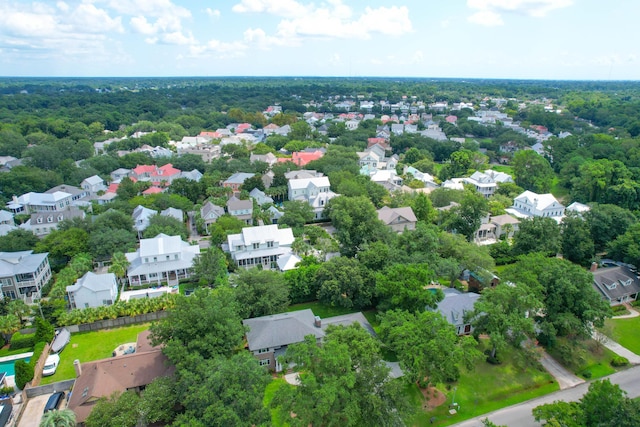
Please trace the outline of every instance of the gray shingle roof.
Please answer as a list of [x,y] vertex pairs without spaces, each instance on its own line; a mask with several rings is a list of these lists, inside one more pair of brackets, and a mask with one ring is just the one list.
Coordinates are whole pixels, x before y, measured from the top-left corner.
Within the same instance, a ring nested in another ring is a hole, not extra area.
[[247,335],[247,339],[249,350],[253,351],[261,349],[271,348],[284,346],[295,343],[302,342],[307,335],[313,335],[317,338],[321,338],[325,335],[322,329],[314,326],[314,321],[315,317],[313,313],[310,309],[303,310],[243,320],[243,324],[249,328]]

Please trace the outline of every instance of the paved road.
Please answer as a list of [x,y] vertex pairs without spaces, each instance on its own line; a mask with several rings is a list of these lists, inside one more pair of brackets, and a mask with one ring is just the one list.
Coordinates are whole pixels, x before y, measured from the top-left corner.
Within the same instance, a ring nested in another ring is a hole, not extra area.
[[[457,427],[478,427],[482,426],[481,420],[488,418],[497,425],[505,425],[511,427],[538,427],[541,425],[534,420],[532,414],[532,409],[540,405],[558,400],[573,401],[580,399],[587,392],[589,383],[584,383],[575,387],[560,391],[516,405],[501,409],[497,411],[456,424]],[[640,366],[636,366],[629,369],[608,376],[612,383],[617,384],[628,393],[628,397],[635,398],[640,396]]]

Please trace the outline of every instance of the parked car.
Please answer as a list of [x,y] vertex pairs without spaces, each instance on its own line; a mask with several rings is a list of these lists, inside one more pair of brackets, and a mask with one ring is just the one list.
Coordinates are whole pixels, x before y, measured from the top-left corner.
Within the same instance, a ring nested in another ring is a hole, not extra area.
[[64,392],[54,392],[49,398],[44,408],[44,413],[58,409],[60,405],[64,398],[65,394]]
[[42,375],[45,376],[49,376],[55,374],[55,373],[60,362],[60,356],[57,354],[53,354],[48,356],[45,362]]

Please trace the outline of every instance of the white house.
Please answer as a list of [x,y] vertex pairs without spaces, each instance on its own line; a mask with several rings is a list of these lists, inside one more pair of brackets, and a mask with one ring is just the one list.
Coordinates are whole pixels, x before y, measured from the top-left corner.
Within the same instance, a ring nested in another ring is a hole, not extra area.
[[75,284],[65,288],[69,299],[70,308],[83,308],[105,306],[112,305],[117,301],[118,289],[116,277],[114,273],[100,274],[96,274],[92,272],[88,272],[77,280]]
[[180,279],[188,278],[191,274],[194,258],[199,255],[200,249],[198,245],[192,245],[181,240],[180,236],[168,236],[162,233],[152,239],[141,239],[139,249],[135,252],[125,254],[130,264],[127,273],[130,285],[137,285],[149,283],[155,283],[159,285],[164,282],[170,285],[176,285]]
[[514,199],[514,203],[512,207],[507,209],[506,211],[520,218],[537,217],[550,217],[559,222],[561,221],[564,216],[565,207],[550,193],[544,194],[537,194],[527,190],[522,193]]
[[33,298],[39,298],[41,289],[51,278],[51,271],[48,259],[48,253],[42,253],[34,254],[30,249],[29,251],[11,252],[0,252],[0,279],[1,293],[0,297],[13,299],[22,299],[26,302],[30,303]]
[[100,191],[105,191],[107,188],[103,179],[97,175],[92,176],[85,179],[81,182],[81,188],[92,195],[96,194]]
[[30,192],[17,197],[14,196],[11,202],[6,205],[8,210],[15,214],[27,214],[37,212],[42,212],[61,211],[66,209],[71,205],[72,199],[72,194],[60,191],[57,191],[53,193],[40,193]]
[[293,231],[289,228],[283,229],[279,229],[277,225],[263,225],[265,226],[249,227],[243,228],[241,233],[237,234],[232,234],[227,236],[227,250],[236,264],[241,267],[250,268],[260,265],[264,268],[271,269],[277,268],[277,262],[280,257],[291,253],[291,245],[294,240]]
[[330,190],[330,186],[329,177],[321,177],[298,179],[290,179],[288,182],[288,199],[291,201],[296,200],[301,201],[305,201],[311,205],[315,214],[315,219],[322,219],[324,209],[329,200],[337,196],[337,194]]
[[268,203],[272,203],[274,202],[273,198],[272,198],[262,191],[257,188],[255,188],[249,193],[249,197],[253,199],[261,206]]
[[470,177],[462,178],[463,182],[471,185],[481,194],[486,198],[488,198],[493,195],[497,187],[497,182],[489,175],[482,172],[476,171]]

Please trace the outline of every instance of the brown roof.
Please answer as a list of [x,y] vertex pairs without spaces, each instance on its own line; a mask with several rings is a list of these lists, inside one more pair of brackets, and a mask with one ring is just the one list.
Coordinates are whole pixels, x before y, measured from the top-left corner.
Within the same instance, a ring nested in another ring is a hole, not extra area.
[[390,208],[385,206],[377,211],[378,219],[385,223],[387,225],[391,224],[399,218],[403,219],[408,222],[416,222],[417,219],[411,207]]
[[135,353],[91,362],[83,363],[81,374],[76,380],[69,401],[68,408],[74,411],[78,423],[84,422],[91,412],[96,402],[102,397],[107,397],[116,392],[122,392],[150,384],[155,378],[174,375],[175,368],[157,346],[152,348],[148,340],[148,330],[139,334]]

